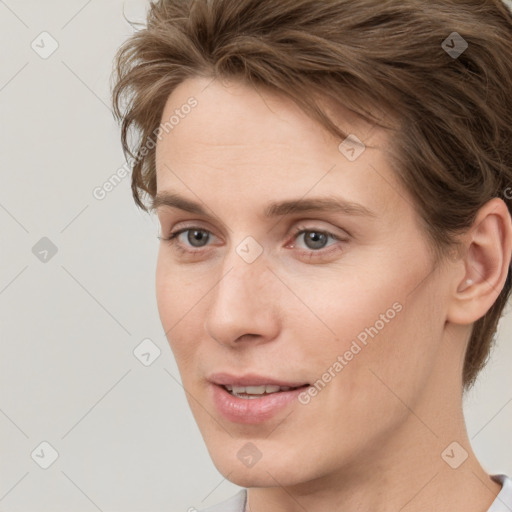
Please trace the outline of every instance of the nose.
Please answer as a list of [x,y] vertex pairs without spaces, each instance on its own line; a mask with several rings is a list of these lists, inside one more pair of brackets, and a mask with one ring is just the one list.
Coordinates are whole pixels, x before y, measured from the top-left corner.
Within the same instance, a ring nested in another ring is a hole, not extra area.
[[277,337],[279,326],[278,310],[279,300],[279,281],[267,266],[265,258],[261,255],[257,260],[250,263],[243,260],[234,250],[231,257],[227,258],[223,267],[223,272],[217,284],[208,296],[210,301],[207,311],[204,326],[207,334],[219,343],[233,348],[243,345],[247,342],[259,344],[268,342]]

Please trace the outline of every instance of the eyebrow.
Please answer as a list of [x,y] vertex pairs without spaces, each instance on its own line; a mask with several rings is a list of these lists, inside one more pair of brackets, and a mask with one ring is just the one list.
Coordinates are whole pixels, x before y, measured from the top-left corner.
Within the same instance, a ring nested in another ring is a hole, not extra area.
[[[263,214],[265,218],[274,218],[298,213],[311,212],[330,212],[341,213],[354,216],[378,217],[373,211],[358,203],[353,202],[337,197],[331,196],[314,198],[287,200],[279,202],[271,202],[267,204]],[[183,197],[176,193],[164,192],[160,192],[153,198],[151,206],[152,211],[166,207],[179,209],[187,212],[208,217],[209,215],[205,208],[200,204]]]

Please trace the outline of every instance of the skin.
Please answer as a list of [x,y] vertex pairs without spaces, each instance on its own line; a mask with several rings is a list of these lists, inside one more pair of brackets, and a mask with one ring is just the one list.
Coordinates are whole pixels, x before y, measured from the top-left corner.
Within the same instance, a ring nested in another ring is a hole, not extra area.
[[[156,272],[157,302],[161,321],[176,359],[189,404],[216,468],[229,480],[248,489],[248,505],[251,512],[318,511],[484,511],[489,507],[502,487],[491,480],[472,452],[463,418],[461,376],[464,352],[473,322],[487,312],[504,285],[512,247],[512,224],[505,204],[497,197],[482,207],[474,225],[461,239],[467,251],[436,266],[411,198],[400,185],[383,149],[393,141],[390,133],[367,125],[348,112],[336,117],[340,127],[364,141],[367,148],[353,163],[338,150],[339,142],[285,97],[235,82],[196,78],[185,81],[169,96],[162,118],[166,119],[192,95],[198,100],[198,106],[156,144],[157,193],[173,191],[208,208],[209,217],[167,207],[157,209],[163,237],[185,227],[205,230],[211,237],[196,246],[190,232],[181,234],[176,245],[161,241]],[[263,424],[232,424],[217,412],[210,398],[207,376],[213,372],[255,373],[286,380],[316,382],[360,334],[396,303],[403,308],[306,406],[297,402]],[[370,217],[315,211],[267,219],[261,214],[269,201],[330,196],[359,203],[375,213]],[[246,263],[235,249],[249,235],[265,250],[253,263]],[[441,454],[454,441],[464,448],[469,457],[455,470],[446,463]],[[249,441],[261,452],[261,459],[251,467],[244,466],[236,454]],[[305,234],[294,236],[294,227],[330,232],[341,239],[328,238],[315,247]],[[186,251],[200,251],[193,255],[179,252],[177,244]]]

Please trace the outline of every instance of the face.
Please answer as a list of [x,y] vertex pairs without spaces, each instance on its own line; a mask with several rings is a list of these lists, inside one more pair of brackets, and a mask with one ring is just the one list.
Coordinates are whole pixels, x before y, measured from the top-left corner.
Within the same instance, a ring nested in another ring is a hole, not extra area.
[[[366,149],[336,140],[288,99],[237,83],[224,83],[196,78],[182,83],[169,98],[161,122],[181,111],[180,120],[156,145],[158,210],[162,239],[158,256],[156,286],[159,314],[178,366],[189,403],[213,461],[220,472],[241,487],[291,485],[327,479],[348,471],[353,475],[392,442],[399,430],[411,416],[404,402],[425,409],[433,378],[441,375],[439,356],[446,302],[442,271],[434,269],[428,243],[407,193],[401,188],[383,150],[391,142],[387,133],[365,124],[347,111],[335,119],[342,128],[365,142]],[[331,200],[329,208],[320,208],[321,201]],[[177,195],[189,202],[175,205]],[[183,108],[194,97],[194,108]]]

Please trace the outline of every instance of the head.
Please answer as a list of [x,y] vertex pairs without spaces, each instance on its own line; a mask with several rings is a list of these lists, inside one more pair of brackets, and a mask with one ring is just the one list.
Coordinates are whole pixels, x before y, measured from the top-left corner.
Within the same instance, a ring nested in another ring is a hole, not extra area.
[[[452,408],[472,385],[487,360],[498,323],[510,293],[512,147],[512,17],[500,1],[369,2],[365,1],[173,0],[152,3],[146,28],[135,33],[118,51],[113,95],[115,113],[122,122],[123,149],[133,161],[132,192],[138,207],[158,213],[162,236],[155,279],[160,317],[178,365],[190,406],[217,468],[237,484],[269,486],[315,479],[342,466],[356,468],[407,426],[412,410],[439,410],[441,398]],[[282,407],[270,412],[252,405],[243,415],[219,412],[231,406],[222,385],[233,376],[257,385],[257,376],[305,388],[287,392]],[[129,143],[130,130],[134,130],[135,142]]]

